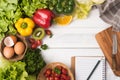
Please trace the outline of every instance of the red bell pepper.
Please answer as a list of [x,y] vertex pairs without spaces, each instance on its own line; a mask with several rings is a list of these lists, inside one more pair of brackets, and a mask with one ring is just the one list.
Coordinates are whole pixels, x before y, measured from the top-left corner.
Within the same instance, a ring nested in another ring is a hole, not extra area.
[[51,10],[47,9],[39,9],[34,13],[33,18],[34,22],[39,26],[43,28],[49,28],[51,25],[51,23],[53,19],[55,16],[53,12]]

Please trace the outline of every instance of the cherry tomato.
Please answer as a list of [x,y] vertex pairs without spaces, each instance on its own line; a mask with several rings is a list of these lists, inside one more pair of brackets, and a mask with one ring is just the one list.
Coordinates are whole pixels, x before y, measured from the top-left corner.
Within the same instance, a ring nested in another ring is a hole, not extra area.
[[46,78],[47,77],[50,76],[52,72],[52,69],[47,69],[44,74]]
[[58,68],[60,70],[62,70],[62,66],[59,65],[55,67]]
[[35,41],[35,39],[31,38],[29,38],[29,42],[33,44]]
[[49,78],[49,75],[45,73],[44,76],[47,78]]
[[71,79],[70,76],[69,77],[68,75],[66,80],[70,80]]
[[53,74],[52,72],[51,77],[54,77],[54,73]]
[[40,40],[38,40],[36,41],[38,46],[42,45],[42,41]]
[[61,74],[61,78],[66,80],[67,79],[67,75],[63,74]]
[[60,74],[54,73],[54,76],[59,78],[60,76]]
[[55,76],[54,80],[60,80],[60,78],[56,77]]
[[38,45],[34,43],[31,45],[31,46],[32,49],[36,49]]
[[53,35],[52,32],[49,30],[45,30],[45,33],[50,36],[50,39]]
[[62,74],[63,74],[67,75],[68,73],[67,69],[63,68],[62,69]]
[[51,76],[47,79],[50,80],[54,80],[54,77]]

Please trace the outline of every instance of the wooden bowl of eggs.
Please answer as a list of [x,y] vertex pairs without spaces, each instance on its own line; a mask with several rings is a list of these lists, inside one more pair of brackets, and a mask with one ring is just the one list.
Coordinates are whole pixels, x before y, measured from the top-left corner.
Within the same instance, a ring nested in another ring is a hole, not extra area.
[[27,43],[25,37],[23,37],[19,35],[9,35],[5,37],[2,41],[0,47],[1,54],[4,55],[2,56],[8,60],[12,61],[16,61],[21,60],[24,56],[26,52],[27,48]]

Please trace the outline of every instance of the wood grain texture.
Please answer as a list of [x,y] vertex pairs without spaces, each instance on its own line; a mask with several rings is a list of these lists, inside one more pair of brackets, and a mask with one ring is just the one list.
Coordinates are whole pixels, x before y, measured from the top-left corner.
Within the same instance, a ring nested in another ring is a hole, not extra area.
[[[111,27],[109,28],[108,28],[102,31],[97,34],[96,35],[96,39],[98,43],[100,46],[100,47],[102,50],[108,62],[112,69],[112,27]],[[117,70],[116,71],[112,71],[116,74],[114,75],[120,76],[120,32],[116,32],[117,34],[117,40],[118,44],[117,47],[118,45],[118,50],[116,56],[115,54],[115,58],[117,62],[116,61],[117,65]]]

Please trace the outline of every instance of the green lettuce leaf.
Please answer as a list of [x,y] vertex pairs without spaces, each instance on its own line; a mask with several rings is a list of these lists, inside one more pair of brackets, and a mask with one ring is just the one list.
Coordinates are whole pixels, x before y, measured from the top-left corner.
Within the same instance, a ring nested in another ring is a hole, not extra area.
[[5,59],[1,56],[0,57],[0,80],[28,80],[26,79],[28,76],[28,74],[25,69],[26,64],[25,63],[20,61],[16,62],[12,62]]
[[76,1],[76,8],[77,8],[75,12],[75,13],[79,19],[84,19],[88,17],[86,16],[88,16],[91,9],[93,5],[93,2],[90,0],[78,0],[80,1]]

